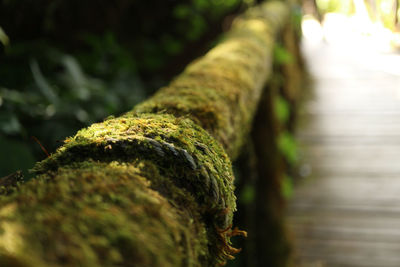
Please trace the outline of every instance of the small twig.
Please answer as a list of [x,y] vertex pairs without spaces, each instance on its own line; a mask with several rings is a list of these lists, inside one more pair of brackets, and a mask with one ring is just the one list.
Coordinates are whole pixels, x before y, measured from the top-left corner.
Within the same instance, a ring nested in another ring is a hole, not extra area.
[[35,136],[31,136],[32,139],[38,143],[42,150],[47,156],[48,158],[50,155],[48,152],[40,142]]

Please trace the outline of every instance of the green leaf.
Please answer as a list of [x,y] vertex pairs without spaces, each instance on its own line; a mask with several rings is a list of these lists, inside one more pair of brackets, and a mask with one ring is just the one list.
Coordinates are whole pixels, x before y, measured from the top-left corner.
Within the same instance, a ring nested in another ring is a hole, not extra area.
[[240,194],[239,201],[240,203],[245,204],[249,204],[253,202],[254,202],[255,196],[255,191],[254,186],[249,185],[245,185],[247,186],[244,186]]
[[197,10],[201,10],[201,11],[205,10],[210,7],[210,2],[207,0],[196,0],[192,1],[194,6]]
[[162,37],[162,40],[163,46],[167,53],[173,55],[177,54],[182,51],[183,47],[182,43],[177,39],[174,39],[173,36],[169,35],[166,35]]
[[287,49],[281,45],[277,44],[276,44],[274,48],[274,61],[278,64],[287,64],[293,62],[293,57]]
[[66,72],[67,77],[70,84],[69,88],[71,89],[76,97],[81,100],[87,100],[90,98],[91,94],[88,88],[88,81],[79,64],[77,60],[73,57],[69,55],[65,55],[61,60],[62,60],[62,64],[65,66]]
[[27,102],[24,94],[16,90],[4,88],[0,87],[0,98],[2,98],[4,102],[12,102],[18,104],[25,105],[26,103]]
[[298,153],[297,144],[293,136],[293,135],[288,132],[282,132],[278,137],[277,143],[279,151],[280,151],[285,158],[290,164],[294,164],[297,162],[298,158]]
[[30,63],[31,70],[36,84],[42,93],[47,99],[50,103],[57,104],[58,104],[59,100],[57,95],[52,87],[48,82],[44,76],[41,71],[38,63],[36,60],[32,60]]
[[22,129],[22,127],[18,119],[15,114],[7,112],[4,112],[0,114],[0,131],[7,134],[17,134],[21,133]]
[[202,16],[196,14],[195,16],[194,14],[190,22],[190,29],[186,34],[186,38],[191,41],[193,41],[199,38],[205,31],[207,27],[207,24],[205,20]]
[[187,5],[181,4],[183,5],[178,5],[174,7],[173,13],[174,17],[178,18],[179,19],[184,19],[188,17],[192,12],[189,6]]
[[274,100],[274,111],[275,115],[279,122],[284,123],[285,123],[289,120],[290,114],[290,106],[287,100],[285,99],[281,96],[276,96]]
[[1,26],[0,29],[0,41],[4,46],[8,46],[9,44],[9,38],[6,34],[2,28]]

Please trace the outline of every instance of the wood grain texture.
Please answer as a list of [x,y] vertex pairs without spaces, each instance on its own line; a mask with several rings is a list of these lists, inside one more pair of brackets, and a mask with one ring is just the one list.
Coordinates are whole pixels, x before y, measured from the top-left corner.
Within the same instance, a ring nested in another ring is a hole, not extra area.
[[378,53],[372,54],[378,64],[368,63],[368,56],[363,57],[360,53],[349,54],[327,44],[321,44],[311,49],[307,44],[303,47],[315,80],[315,87],[312,98],[305,106],[301,113],[300,129],[297,135],[301,150],[301,163],[307,175],[299,183],[289,204],[287,219],[289,227],[294,240],[297,264],[304,267],[338,266],[367,267],[389,267],[400,266],[400,76],[389,72],[387,66],[394,58],[398,60],[398,56]]

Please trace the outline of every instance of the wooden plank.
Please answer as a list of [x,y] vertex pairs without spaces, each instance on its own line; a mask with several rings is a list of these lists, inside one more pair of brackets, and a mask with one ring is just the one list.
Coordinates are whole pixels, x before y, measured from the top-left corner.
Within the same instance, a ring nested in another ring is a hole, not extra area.
[[327,136],[355,136],[353,137],[362,136],[376,136],[391,135],[395,134],[400,136],[400,115],[383,116],[379,114],[373,115],[354,115],[350,114],[334,115],[317,115],[313,114],[308,116],[309,121],[306,128],[303,128],[300,133],[303,135],[312,135],[318,133],[318,135]]
[[[311,173],[318,173],[323,175],[336,176],[351,176],[355,175],[359,176],[364,173],[369,175],[374,174],[378,176],[389,174],[394,175],[400,173],[400,164],[396,164],[399,162],[399,157],[390,157],[390,155],[376,155],[376,158],[371,158],[374,154],[357,158],[356,155],[351,155],[347,154],[342,157],[334,155],[326,156],[321,156],[318,162],[314,161],[308,157],[304,157],[302,161],[308,163]],[[362,160],[366,158],[366,162]]]
[[395,145],[400,146],[400,134],[395,133],[390,135],[376,135],[372,136],[364,135],[355,136],[339,135],[333,135],[329,136],[316,134],[302,135],[297,135],[297,139],[301,144],[312,145],[316,144],[317,145],[321,144],[332,145],[347,145],[345,146],[363,145],[367,146],[374,145]]
[[[288,225],[304,225],[325,226],[332,225],[336,226],[341,225],[345,225],[350,228],[367,228],[392,229],[396,229],[400,230],[400,214],[394,214],[394,216],[371,216],[371,214],[366,212],[360,213],[336,213],[330,212],[326,210],[321,210],[319,213],[316,209],[312,211],[312,216],[306,216],[309,214],[292,214],[287,217]],[[315,218],[318,218],[318,224],[315,223]]]
[[[355,53],[349,53],[345,50],[338,52],[333,47],[320,45],[304,52],[310,57],[311,70],[315,75],[315,90],[311,99],[300,113],[300,129],[297,136],[300,146],[300,163],[308,169],[308,177],[301,180],[296,188],[287,210],[287,223],[296,245],[297,261],[298,266],[309,267],[335,266],[370,267],[400,267],[400,72],[392,71],[388,66],[400,65],[400,56],[395,56],[397,61],[393,61],[393,57],[372,54],[361,58]],[[375,67],[370,61],[372,56],[376,61]]]
[[298,252],[303,261],[317,261],[322,263],[322,266],[337,267],[351,266],[358,267],[396,267],[400,266],[400,245],[384,242],[345,241],[339,240],[333,240],[322,238],[320,239],[298,239],[298,241],[301,245]]
[[356,241],[373,243],[374,242],[379,242],[392,243],[400,247],[400,229],[398,228],[361,227],[357,226],[350,227],[344,223],[338,222],[334,224],[317,225],[311,224],[312,225],[302,224],[294,224],[290,226],[291,230],[297,233],[297,238],[310,239],[325,239],[341,241]]
[[400,182],[398,178],[392,177],[387,178],[385,177],[368,177],[368,178],[361,176],[341,176],[337,178],[333,175],[328,177],[320,178],[313,181],[312,186],[303,186],[297,189],[295,193],[295,197],[301,199],[308,198],[331,199],[366,202],[376,201],[376,203],[392,201],[394,206],[399,206],[400,200]]

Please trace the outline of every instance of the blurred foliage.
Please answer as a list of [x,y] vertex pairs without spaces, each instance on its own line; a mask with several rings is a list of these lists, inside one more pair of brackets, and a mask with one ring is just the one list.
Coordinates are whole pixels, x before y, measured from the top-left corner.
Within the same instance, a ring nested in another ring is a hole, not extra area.
[[[279,42],[276,42],[273,50],[274,62],[274,71],[272,79],[270,82],[277,92],[273,97],[272,101],[274,116],[276,120],[278,131],[276,143],[280,157],[282,157],[285,165],[284,170],[284,174],[281,180],[281,193],[283,197],[288,198],[291,196],[293,188],[292,182],[292,177],[287,174],[296,166],[298,159],[298,147],[290,126],[293,122],[294,110],[284,93],[285,84],[287,84],[287,77],[282,70],[285,65],[289,65],[294,63],[294,55],[285,47],[283,41]],[[297,28],[298,19],[297,15],[293,15],[292,21]]]
[[276,43],[274,47],[273,54],[274,52],[274,63],[279,65],[286,64],[293,62],[293,57],[287,49],[282,45],[278,43]]
[[[303,11],[300,5],[296,5],[292,7],[292,13],[291,22],[293,26],[296,33],[300,36],[301,36],[302,31],[301,29],[301,25],[303,17]],[[298,37],[300,38],[302,37]]]
[[343,13],[348,14],[352,13],[354,11],[353,0],[316,0],[317,5],[319,9],[322,14],[333,12]]
[[291,133],[285,131],[279,134],[277,142],[278,148],[281,153],[288,162],[289,164],[294,165],[297,163],[298,157],[298,149],[296,141]]
[[47,157],[31,136],[35,136],[49,152],[54,151],[64,138],[73,134],[79,129],[104,118],[111,114],[117,115],[127,110],[165,84],[175,75],[179,73],[186,64],[205,51],[210,43],[221,33],[226,15],[239,12],[256,1],[226,0],[205,0],[131,1],[125,0],[111,1],[45,0],[31,1],[27,0],[17,1],[0,1],[0,43],[4,44],[0,52],[0,160],[0,178],[19,169],[23,170],[25,175],[34,162]]
[[[400,26],[399,24],[400,12],[399,5],[399,0],[372,0],[370,1],[361,1],[356,4],[363,5],[364,5],[368,12],[370,17],[373,22],[380,22],[387,28],[393,30],[399,30]],[[355,13],[357,10],[355,0],[316,0],[316,2],[318,9],[321,14],[332,13],[342,13],[347,15]]]
[[290,198],[293,194],[294,187],[293,183],[293,179],[290,176],[286,175],[285,175],[282,180],[281,189],[282,187],[282,194],[286,199]]
[[[400,5],[398,1],[399,0],[377,0],[374,5],[372,5],[368,4],[367,6],[370,16],[373,20],[381,20],[384,26],[392,30],[396,30],[399,31],[400,29],[399,20],[400,22],[400,11],[399,7]],[[395,1],[397,1],[397,5],[396,6]]]
[[274,98],[274,104],[273,102],[274,108],[274,112],[277,119],[281,124],[284,124],[288,122],[290,117],[291,110],[290,109],[290,105],[288,101],[283,97],[280,95],[276,95]]
[[7,46],[9,43],[9,39],[8,37],[2,28],[0,26],[0,42],[3,46]]
[[[44,157],[37,144],[31,140],[29,136],[36,136],[51,152],[57,145],[57,140],[63,140],[66,136],[71,135],[80,128],[104,118],[110,114],[117,114],[128,109],[135,103],[144,99],[145,93],[141,82],[135,70],[133,60],[126,55],[126,51],[117,46],[113,41],[102,42],[102,49],[94,48],[92,53],[78,54],[74,57],[40,41],[34,42],[15,44],[11,46],[6,57],[0,66],[1,83],[0,88],[0,132],[4,139],[13,139],[13,142],[4,142],[1,154],[7,151],[15,151],[7,155],[17,159],[23,154],[29,153],[30,149],[26,151],[20,149],[12,150],[17,141],[22,146],[30,145],[34,147],[32,153],[39,159]],[[97,76],[89,75],[83,69],[77,58],[82,58],[81,62],[88,64],[87,69]],[[13,171],[10,164],[2,164],[1,173]],[[106,51],[113,51],[112,55],[107,54],[109,61],[105,62],[105,55]],[[120,48],[115,50],[113,46]]]
[[239,196],[238,202],[241,204],[245,205],[253,203],[255,200],[255,193],[256,195],[255,189],[253,185],[245,185],[242,189]]
[[19,170],[17,169],[26,170],[32,166],[36,160],[33,155],[29,146],[23,142],[11,140],[1,135],[0,136],[0,145],[1,149],[0,158],[0,162],[3,162],[0,165],[0,172],[2,173],[2,177],[12,172],[12,170]]

